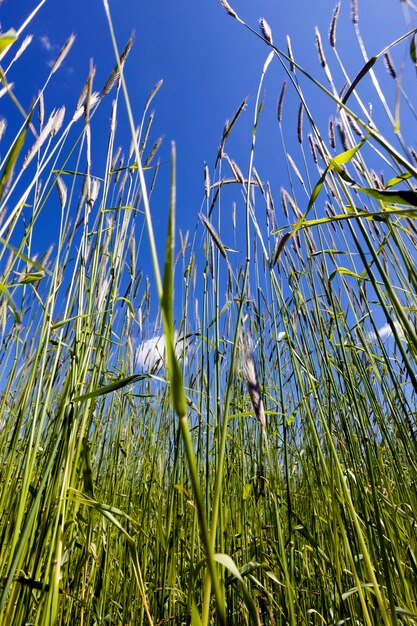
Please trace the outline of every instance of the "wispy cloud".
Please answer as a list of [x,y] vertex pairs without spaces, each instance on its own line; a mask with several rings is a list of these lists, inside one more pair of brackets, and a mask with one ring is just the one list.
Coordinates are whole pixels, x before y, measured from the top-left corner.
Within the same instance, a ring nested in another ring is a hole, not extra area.
[[55,50],[57,50],[58,46],[53,44],[50,40],[48,36],[44,35],[39,37],[39,40],[43,49],[47,51],[47,52],[51,52]]
[[[387,323],[378,329],[377,333],[373,332],[374,331],[370,332],[368,336],[371,341],[375,341],[378,337],[384,341],[389,338],[393,336],[393,332],[390,325]],[[394,325],[401,340],[404,340],[404,334],[401,325],[395,320]]]
[[[166,344],[165,335],[157,335],[141,343],[136,352],[136,364],[139,369],[146,371],[157,371],[166,366]],[[183,342],[182,338],[178,338],[178,334],[175,332],[175,347],[177,358],[183,357]]]

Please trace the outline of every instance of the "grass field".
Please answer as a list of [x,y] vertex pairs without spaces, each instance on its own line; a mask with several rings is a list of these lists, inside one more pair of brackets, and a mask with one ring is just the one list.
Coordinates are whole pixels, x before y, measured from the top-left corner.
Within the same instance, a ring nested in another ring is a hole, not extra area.
[[[1,149],[0,179],[1,331],[0,372],[0,625],[172,625],[417,625],[416,243],[417,161],[412,127],[401,128],[403,110],[415,122],[413,72],[403,81],[392,63],[390,46],[368,61],[354,12],[352,18],[364,54],[363,69],[348,81],[342,94],[331,73],[345,74],[336,39],[338,12],[336,8],[326,42],[317,30],[317,47],[323,75],[308,77],[290,50],[275,49],[267,21],[260,24],[266,61],[253,114],[252,150],[239,164],[227,153],[229,139],[238,131],[243,102],[225,127],[214,169],[205,168],[204,207],[193,232],[178,236],[175,225],[175,150],[172,146],[172,176],[165,259],[158,261],[150,205],[154,186],[158,184],[158,144],[152,143],[152,115],[158,84],[146,102],[142,120],[132,118],[123,70],[131,45],[114,53],[120,60],[103,91],[96,93],[93,72],[88,78],[75,111],[54,110],[45,118],[43,92],[34,96],[33,110],[24,112],[2,72],[3,98],[13,99],[22,127]],[[287,166],[278,196],[254,166],[257,130],[262,123],[263,78],[275,56],[282,62],[284,82],[278,104],[276,127]],[[111,110],[105,166],[99,176],[90,168],[98,107]],[[36,248],[37,229],[52,207],[60,216],[59,241],[44,254]],[[328,127],[318,127],[304,92],[312,87],[334,107]],[[115,143],[116,121],[127,102],[132,141],[122,160]],[[370,79],[384,117],[382,134],[361,98],[361,84]],[[12,73],[14,54],[26,44],[10,35],[0,37],[0,63]],[[286,96],[291,88],[299,97],[298,124],[287,124]],[[416,33],[395,44],[407,51],[407,66],[416,66]],[[140,271],[144,246],[153,258],[154,278],[151,284]],[[398,86],[394,103],[383,95],[387,73]],[[51,80],[74,42],[70,39],[51,69]],[[138,355],[145,344],[150,350],[147,369],[138,367]],[[164,332],[166,349],[158,360],[152,347]],[[299,154],[287,155],[288,137],[297,134]],[[226,18],[241,21],[234,9],[222,0]]]

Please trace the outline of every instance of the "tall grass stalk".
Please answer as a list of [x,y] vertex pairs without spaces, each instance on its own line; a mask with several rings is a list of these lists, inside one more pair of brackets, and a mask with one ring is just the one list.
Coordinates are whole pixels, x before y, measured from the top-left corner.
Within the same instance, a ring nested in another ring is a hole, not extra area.
[[[370,57],[366,51],[354,3],[353,35],[365,62],[351,77],[335,35],[342,17],[336,8],[328,46],[316,30],[319,78],[306,72],[289,45],[288,55],[276,47],[268,21],[260,20],[261,32],[244,23],[232,5],[220,0],[228,15],[268,47],[255,102],[247,157],[233,154],[233,138],[249,105],[244,99],[224,129],[212,169],[206,165],[202,209],[193,234],[180,232],[180,249],[176,245],[176,154],[171,147],[171,182],[167,194],[167,234],[162,272],[152,222],[152,192],[158,181],[160,143],[149,108],[162,83],[154,86],[137,124],[124,70],[132,40],[120,55],[107,1],[103,0],[117,63],[104,88],[95,92],[95,70],[91,66],[75,112],[64,111],[59,101],[48,122],[43,113],[50,82],[56,78],[58,62],[33,100],[40,113],[26,111],[13,92],[14,50],[40,3],[22,27],[0,43],[2,59],[10,59],[1,80],[19,123],[4,130],[0,171],[0,377],[0,624],[48,624],[166,624],[365,625],[417,624],[416,369],[416,175],[409,129],[401,124],[401,105],[410,106],[407,81],[384,75],[383,55],[403,46],[413,56],[413,30]],[[263,143],[260,129],[269,124],[262,94],[265,75],[276,62],[286,82],[278,104],[278,129],[288,180],[266,180],[255,164]],[[384,120],[369,117],[361,80],[372,70],[373,95]],[[116,121],[126,108],[130,131],[131,150],[124,150]],[[107,153],[96,158],[96,135],[103,132],[103,119],[109,119]],[[166,347],[139,367],[146,346],[159,345],[163,333]],[[154,272],[153,282],[143,277],[141,266],[150,251]],[[390,103],[385,79],[397,81],[395,101]],[[300,101],[293,111],[285,105],[290,94]],[[307,95],[314,85],[321,109]],[[52,241],[39,235],[48,223]],[[332,119],[330,138],[323,110]],[[343,96],[339,80],[349,82]]]

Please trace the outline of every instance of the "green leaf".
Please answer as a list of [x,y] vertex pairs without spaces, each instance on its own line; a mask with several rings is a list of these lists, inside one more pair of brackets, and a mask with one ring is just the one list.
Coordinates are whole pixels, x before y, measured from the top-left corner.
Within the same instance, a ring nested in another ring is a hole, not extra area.
[[31,272],[23,274],[20,277],[18,283],[22,285],[23,284],[27,284],[35,282],[39,282],[45,275],[45,271],[40,271],[36,272]]
[[241,584],[241,590],[251,619],[251,623],[259,626],[261,624],[256,606],[245,584],[242,576],[233,560],[229,555],[216,553],[213,557],[215,561],[224,566]]
[[[358,587],[353,587],[347,591],[342,594],[342,600],[345,600],[351,596],[358,593]],[[368,588],[373,590],[374,586],[373,583],[365,583],[360,585],[361,589],[364,589]]]
[[92,468],[91,464],[90,447],[87,437],[83,437],[82,444],[82,450],[81,454],[82,458],[82,468],[84,487],[84,491],[90,498],[94,499],[94,490]]
[[407,180],[412,177],[412,173],[410,172],[406,172],[398,176],[391,179],[386,183],[385,188],[387,189],[403,181]]
[[175,221],[175,197],[176,193],[175,178],[175,168],[176,164],[175,153],[175,147],[172,143],[171,196],[166,244],[166,250],[162,290],[161,305],[166,344],[167,365],[168,375],[170,382],[172,405],[178,417],[184,417],[187,413],[187,407],[182,372],[178,362],[175,350],[175,341],[173,311],[173,290],[174,268]]
[[378,58],[377,56],[373,56],[367,61],[355,78],[344,96],[341,103],[345,104],[350,96],[353,92],[358,84],[362,79],[370,70],[376,62]]
[[328,172],[330,168],[328,167],[327,167],[321,176],[319,180],[315,186],[309,200],[307,211],[308,213],[318,196],[321,190]]
[[30,119],[30,114],[24,128],[20,134],[14,142],[10,153],[0,178],[0,202],[2,198],[4,190],[11,180],[16,162],[21,151],[23,147]]
[[411,40],[410,47],[410,56],[415,66],[417,67],[417,47],[416,43],[417,39],[417,35],[415,33]]
[[214,555],[214,560],[225,567],[230,573],[242,583],[244,582],[242,577],[236,565],[233,560],[229,555],[225,554],[218,553]]
[[351,161],[352,159],[368,139],[370,135],[367,135],[356,145],[354,147],[343,152],[338,155],[330,160],[330,169],[334,169],[338,170],[337,166],[343,165]]
[[17,35],[15,30],[10,28],[7,32],[3,33],[0,34],[0,54],[4,52],[13,42],[17,40]]
[[340,275],[341,274],[350,276],[355,278],[358,280],[363,280],[363,277],[343,267],[339,267],[330,274],[329,279],[329,283],[333,280],[336,275]]
[[248,499],[251,494],[252,488],[251,484],[250,483],[246,483],[243,488],[243,491],[242,498],[244,501]]
[[191,626],[202,626],[202,623],[201,618],[196,605],[194,598],[192,599],[191,616]]
[[0,243],[5,247],[15,253],[18,258],[22,259],[26,263],[31,266],[35,267],[38,271],[43,273],[43,274],[47,273],[52,276],[51,272],[43,267],[33,259],[24,254],[20,249],[18,249],[12,245],[6,240],[0,237]]
[[139,375],[134,375],[123,378],[109,384],[87,393],[80,396],[75,397],[71,402],[83,402],[89,399],[96,398],[127,386],[142,379],[147,378],[146,374],[137,374]]
[[417,192],[409,190],[399,190],[395,191],[391,190],[378,190],[369,188],[357,187],[357,190],[362,192],[376,199],[381,201],[386,202],[397,204],[417,207]]

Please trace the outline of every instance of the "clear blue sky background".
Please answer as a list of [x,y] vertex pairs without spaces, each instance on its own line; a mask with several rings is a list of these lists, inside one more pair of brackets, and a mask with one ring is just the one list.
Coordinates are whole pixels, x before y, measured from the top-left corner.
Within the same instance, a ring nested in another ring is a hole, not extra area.
[[[248,163],[255,96],[261,70],[270,49],[225,12],[218,0],[166,0],[142,2],[138,0],[109,0],[120,50],[134,30],[135,43],[127,64],[126,77],[139,122],[145,100],[157,81],[162,78],[164,84],[153,104],[156,114],[152,140],[163,134],[165,138],[160,154],[162,161],[169,161],[170,141],[175,140],[177,148],[178,227],[193,230],[204,197],[203,166],[206,161],[212,169],[226,119],[231,117],[242,99],[248,95],[248,107],[227,150],[244,172]],[[100,91],[114,65],[115,59],[101,0],[48,0],[25,32],[35,35],[30,49],[15,66],[9,80],[16,82],[16,92],[27,108],[50,71],[48,66],[72,31],[78,36],[74,47],[46,93],[47,111],[64,104],[72,111],[88,72],[91,58],[97,67],[95,88]],[[327,35],[335,0],[294,0],[282,3],[275,0],[232,0],[232,6],[246,22],[255,28],[260,17],[265,17],[271,26],[275,44],[285,50],[285,36],[290,33],[295,60],[325,83],[315,48],[314,26],[319,26],[329,61],[332,57]],[[276,120],[276,104],[285,75],[275,58],[265,80],[265,106],[258,134],[256,165],[263,179],[269,179],[277,203],[281,184],[288,184]],[[360,25],[370,56],[416,24],[415,15],[397,0],[359,0]],[[352,77],[361,68],[362,62],[350,17],[351,2],[344,0],[338,25],[338,47]],[[19,26],[35,5],[34,0],[3,0],[0,4],[0,19],[3,30]],[[157,229],[160,224],[161,242],[164,235],[169,192],[168,188],[169,166],[165,165],[152,203]],[[284,122],[288,150],[297,158],[296,124],[298,103],[290,88],[287,92]],[[314,90],[306,87],[326,134],[328,114],[336,111],[330,102],[322,109],[323,100]],[[95,136],[94,160],[99,173],[106,149],[107,127],[102,137]],[[119,140],[128,149],[130,139],[121,122]],[[392,52],[398,66],[404,59],[404,48]],[[394,101],[396,84],[391,80],[386,93]],[[371,91],[368,100],[375,99]]]

